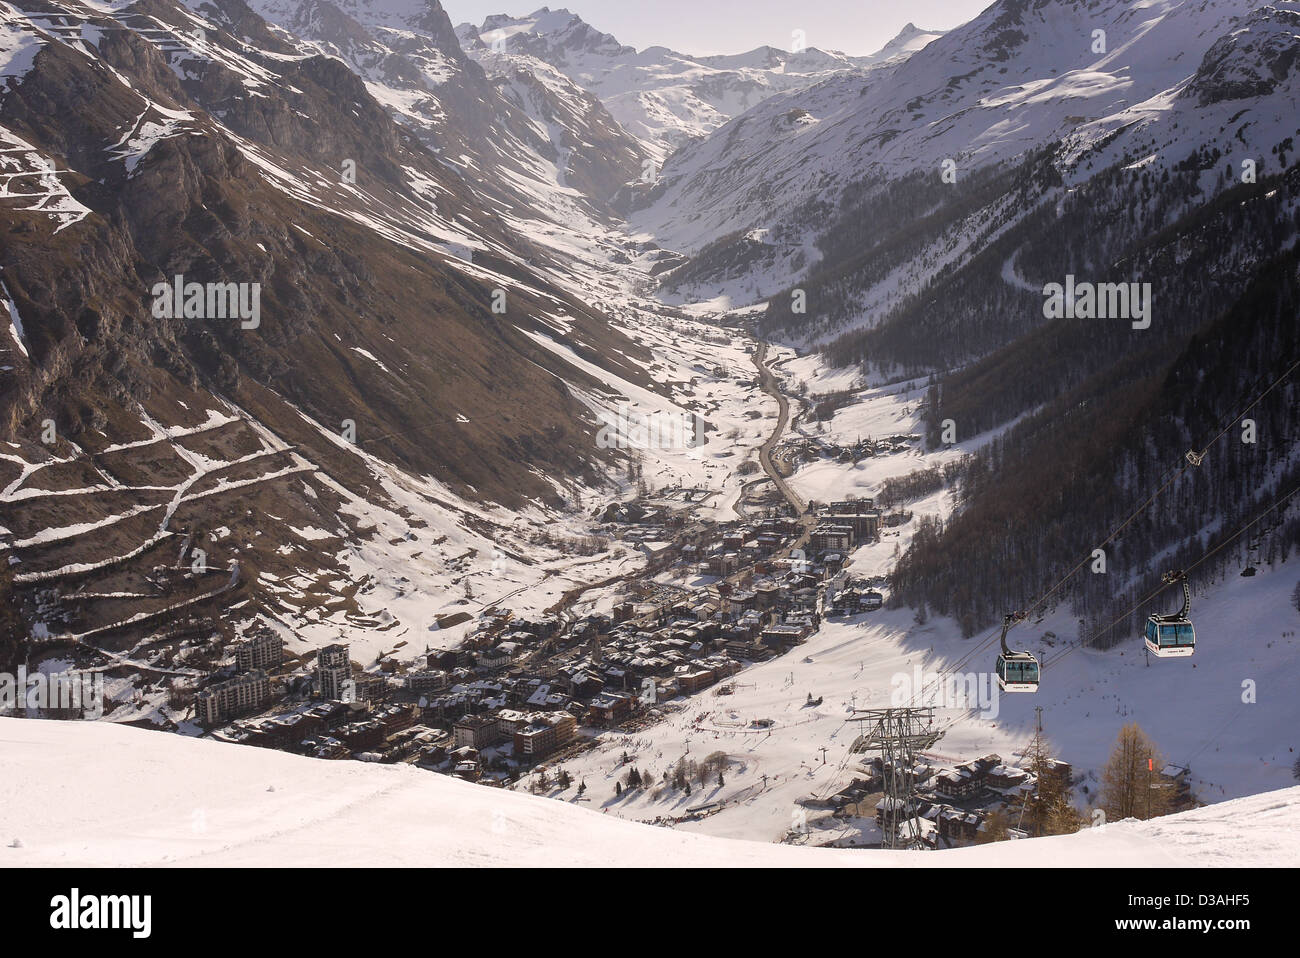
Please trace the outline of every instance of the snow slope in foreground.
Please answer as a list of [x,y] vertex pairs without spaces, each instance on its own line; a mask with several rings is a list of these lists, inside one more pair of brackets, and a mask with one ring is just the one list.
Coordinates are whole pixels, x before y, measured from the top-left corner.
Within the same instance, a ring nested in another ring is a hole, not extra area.
[[926,854],[801,848],[712,838],[623,821],[565,803],[466,783],[409,767],[314,760],[271,751],[104,724],[0,719],[0,866],[115,866],[172,864],[194,866],[593,866],[1194,866],[1300,865],[1300,787],[1249,797],[1148,823],[1122,822],[1077,835]]

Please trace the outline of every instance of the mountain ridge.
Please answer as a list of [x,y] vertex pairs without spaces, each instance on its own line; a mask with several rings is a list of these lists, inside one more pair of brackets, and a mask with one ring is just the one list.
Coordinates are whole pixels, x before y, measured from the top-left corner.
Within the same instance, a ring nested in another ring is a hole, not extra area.
[[875,55],[855,57],[810,47],[792,52],[768,46],[736,54],[696,57],[659,46],[637,51],[565,10],[541,9],[525,17],[490,16],[479,27],[464,22],[455,29],[470,56],[521,54],[549,64],[598,96],[623,127],[641,140],[659,163],[679,147],[698,139],[773,94],[809,85],[829,75],[867,70],[882,60],[902,60],[942,33],[903,32]]

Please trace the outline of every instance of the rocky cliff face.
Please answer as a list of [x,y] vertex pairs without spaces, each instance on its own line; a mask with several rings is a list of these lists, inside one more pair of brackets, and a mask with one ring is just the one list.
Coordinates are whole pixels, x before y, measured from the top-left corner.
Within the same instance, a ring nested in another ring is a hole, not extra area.
[[1186,95],[1193,96],[1202,107],[1229,100],[1241,100],[1273,96],[1280,87],[1292,83],[1300,66],[1300,11],[1294,7],[1269,5],[1253,12],[1240,23],[1239,28],[1220,38],[1206,53],[1193,80],[1186,89]]
[[292,36],[299,51],[320,51],[343,60],[396,120],[413,130],[446,164],[458,170],[483,194],[484,201],[500,210],[538,208],[538,199],[563,188],[576,189],[575,200],[583,214],[608,217],[607,201],[622,184],[639,177],[644,157],[642,147],[613,121],[598,101],[555,70],[539,64],[505,64],[491,75],[464,53],[448,18],[436,0],[423,4],[370,4],[321,0],[254,0],[254,7],[271,22]]

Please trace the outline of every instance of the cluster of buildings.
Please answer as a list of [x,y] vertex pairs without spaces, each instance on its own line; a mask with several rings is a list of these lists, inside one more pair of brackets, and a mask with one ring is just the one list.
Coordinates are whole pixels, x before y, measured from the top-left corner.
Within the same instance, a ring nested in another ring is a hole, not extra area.
[[815,507],[818,521],[811,534],[810,547],[814,553],[824,555],[833,553],[842,556],[846,555],[862,544],[876,540],[880,537],[881,513],[875,509],[871,499],[852,499],[831,502],[825,505]]
[[573,742],[577,735],[578,723],[576,716],[567,711],[547,712],[527,712],[511,709],[502,709],[491,715],[469,715],[456,722],[454,728],[455,759],[462,772],[465,761],[477,762],[478,754],[491,747],[505,742],[511,746],[513,756],[522,763],[533,763],[550,755]]
[[[905,819],[906,810],[887,796],[880,797],[884,787],[884,764],[878,756],[861,765],[860,776],[825,803],[834,810],[832,818],[872,817],[882,832],[892,830],[899,835],[918,835],[922,843],[932,847],[950,847],[977,842],[992,811],[1016,808],[1039,786],[1032,772],[1005,764],[1000,755],[992,754],[949,767],[939,767],[924,761],[897,772],[907,775],[915,784],[914,822]],[[1069,790],[1073,779],[1073,769],[1067,762],[1049,759],[1046,772],[1064,792]],[[1014,837],[1024,837],[1024,833],[1009,828]]]
[[922,437],[916,434],[897,434],[885,437],[858,439],[851,443],[842,443],[817,435],[802,435],[792,438],[783,444],[782,455],[792,461],[799,459],[809,462],[825,459],[832,459],[841,462],[858,462],[866,458],[903,453],[916,446]]
[[[280,713],[236,720],[214,733],[217,738],[242,744],[272,748],[320,758],[342,758],[363,757],[378,761],[394,761],[410,752],[400,746],[409,743],[409,736],[396,743],[394,737],[419,724],[419,712],[409,706],[393,704],[375,706],[337,701],[323,701],[289,708]],[[423,725],[417,730],[426,733],[427,745],[443,742],[446,735]]]
[[825,596],[824,607],[827,616],[846,616],[879,610],[884,605],[884,594],[862,581],[841,573],[828,584]]
[[196,693],[194,705],[196,721],[205,726],[213,726],[231,717],[255,711],[271,699],[272,691],[268,671],[279,667],[283,657],[283,643],[281,638],[267,630],[263,630],[233,645],[235,663],[233,676],[209,685]]
[[[583,741],[578,730],[640,723],[656,705],[680,695],[696,693],[730,677],[745,663],[767,659],[801,644],[820,626],[824,597],[836,596],[835,610],[877,607],[881,598],[841,574],[842,557],[814,543],[811,560],[788,547],[806,531],[799,517],[772,514],[757,520],[724,524],[688,523],[685,513],[642,503],[612,505],[603,518],[610,522],[635,524],[648,535],[672,535],[671,554],[665,557],[706,578],[694,587],[664,585],[646,579],[629,584],[627,596],[608,612],[577,617],[521,616],[503,608],[486,610],[456,649],[429,650],[414,663],[384,660],[368,670],[355,666],[344,643],[320,648],[309,668],[300,662],[286,670],[281,640],[267,628],[232,647],[233,665],[196,694],[196,721],[225,738],[322,757],[411,762],[475,779],[488,772],[508,774]],[[842,552],[879,534],[879,514],[868,500],[847,500],[826,504],[818,526],[846,533]],[[689,504],[700,490],[684,490],[681,500]]]
[[770,516],[751,523],[737,523],[719,527],[696,543],[685,545],[681,551],[682,560],[693,567],[699,574],[720,577],[730,576],[752,565],[775,555],[803,530],[798,519],[790,516]]
[[819,598],[826,572],[820,564],[770,557],[799,525],[779,518],[720,534],[708,554],[741,551],[748,562],[743,576],[692,589],[640,582],[610,612],[563,620],[555,615],[523,617],[506,610],[488,609],[457,648],[429,651],[414,664],[385,660],[369,672],[355,666],[344,643],[320,648],[309,672],[270,678],[282,666],[281,640],[267,631],[233,647],[234,673],[197,693],[196,716],[208,728],[228,723],[221,737],[329,758],[355,757],[416,762],[477,779],[488,761],[495,771],[533,764],[576,742],[579,727],[612,727],[635,721],[659,703],[705,689],[737,673],[743,662],[766,659],[806,640],[820,626]]

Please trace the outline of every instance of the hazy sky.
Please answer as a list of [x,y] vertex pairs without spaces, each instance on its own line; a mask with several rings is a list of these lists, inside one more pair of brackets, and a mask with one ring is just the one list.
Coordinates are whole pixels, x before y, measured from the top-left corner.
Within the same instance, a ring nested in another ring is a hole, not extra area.
[[862,56],[875,51],[891,39],[909,20],[924,29],[947,29],[966,21],[992,4],[991,0],[775,0],[517,0],[441,0],[454,25],[467,21],[479,25],[487,15],[503,13],[521,17],[543,6],[572,11],[594,27],[617,37],[622,43],[641,48],[659,44],[689,54],[739,53],[764,44],[789,49],[794,29],[804,30],[808,45]]

